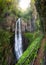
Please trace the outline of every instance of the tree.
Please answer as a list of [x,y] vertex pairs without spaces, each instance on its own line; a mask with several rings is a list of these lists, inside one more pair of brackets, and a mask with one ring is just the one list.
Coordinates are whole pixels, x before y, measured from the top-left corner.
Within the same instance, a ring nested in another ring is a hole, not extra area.
[[39,12],[40,20],[41,20],[40,24],[44,33],[46,33],[46,0],[35,0],[35,3],[38,14]]

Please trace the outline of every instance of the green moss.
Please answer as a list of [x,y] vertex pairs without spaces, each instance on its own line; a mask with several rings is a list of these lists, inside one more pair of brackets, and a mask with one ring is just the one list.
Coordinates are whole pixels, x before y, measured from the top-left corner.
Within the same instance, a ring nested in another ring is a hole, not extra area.
[[37,32],[31,33],[24,33],[24,35],[30,42],[30,44],[33,40],[34,42],[34,38],[35,40],[40,34],[40,32],[38,30]]

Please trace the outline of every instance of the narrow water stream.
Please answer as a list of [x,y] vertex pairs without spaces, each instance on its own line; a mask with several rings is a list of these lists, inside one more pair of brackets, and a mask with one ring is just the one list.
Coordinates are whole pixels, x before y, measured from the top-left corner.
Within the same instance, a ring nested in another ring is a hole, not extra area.
[[20,17],[16,22],[15,35],[15,50],[17,61],[22,55],[22,51],[23,53],[22,46],[22,39],[21,26],[21,22]]

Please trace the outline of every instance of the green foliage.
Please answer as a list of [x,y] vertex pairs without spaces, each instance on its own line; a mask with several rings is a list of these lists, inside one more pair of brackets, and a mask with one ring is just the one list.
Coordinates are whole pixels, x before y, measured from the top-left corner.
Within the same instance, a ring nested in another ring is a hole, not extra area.
[[40,34],[40,32],[38,30],[37,32],[31,33],[24,33],[24,36],[31,42],[35,40],[33,39],[36,39]]
[[24,19],[25,21],[25,19],[28,20],[30,19],[31,21],[31,18],[32,12],[30,8],[29,7],[25,13],[24,12],[22,16]]
[[35,3],[37,11],[39,14],[41,23],[40,21],[40,26],[41,24],[41,29],[45,34],[46,32],[46,7],[45,3],[46,5],[46,0],[35,0]]
[[3,43],[1,44],[5,43],[9,43],[9,40],[10,36],[9,32],[8,32],[4,30],[0,30],[0,43]]
[[0,18],[2,18],[8,15],[11,15],[13,13],[15,16],[17,13],[18,8],[17,10],[18,0],[0,0]]
[[8,12],[9,9],[10,11],[11,0],[1,0],[0,3],[0,13],[2,17],[6,12]]
[[29,65],[30,62],[31,64],[31,60],[32,62],[35,57],[36,57],[38,49],[40,46],[41,39],[43,38],[43,35],[39,35],[41,36],[36,39],[34,39],[36,40],[32,42],[32,43],[23,54],[22,57],[21,57],[16,65]]
[[25,33],[24,36],[31,42],[32,42],[34,38],[33,37],[33,33]]
[[40,30],[40,19],[38,18],[35,23],[36,25],[36,30]]
[[3,65],[7,65],[7,59],[6,59],[8,55],[10,52],[9,46],[10,44],[10,36],[11,36],[9,32],[2,29],[0,29],[0,61],[1,59],[0,64]]

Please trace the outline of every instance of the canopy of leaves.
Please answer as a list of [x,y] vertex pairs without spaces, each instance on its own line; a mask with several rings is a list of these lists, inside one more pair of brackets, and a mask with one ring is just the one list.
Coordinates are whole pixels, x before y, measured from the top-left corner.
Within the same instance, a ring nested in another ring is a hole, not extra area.
[[0,0],[0,17],[4,17],[13,13],[14,15],[14,10],[17,15],[17,8],[18,0]]

